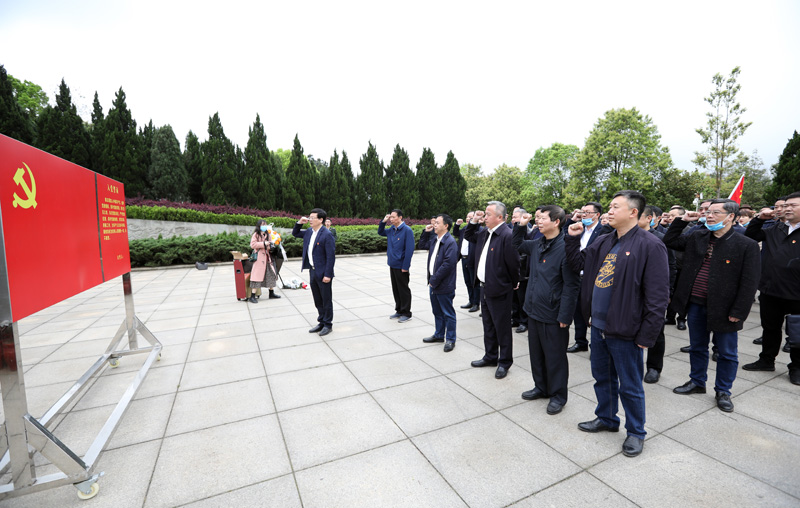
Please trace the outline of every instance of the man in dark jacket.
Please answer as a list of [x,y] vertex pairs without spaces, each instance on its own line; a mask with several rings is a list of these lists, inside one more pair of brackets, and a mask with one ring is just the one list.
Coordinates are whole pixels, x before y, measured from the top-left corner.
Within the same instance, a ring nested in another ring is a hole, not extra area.
[[[412,295],[409,285],[410,276],[409,271],[415,246],[414,234],[412,230],[403,220],[403,212],[399,209],[394,209],[379,223],[378,234],[387,237],[387,263],[390,268],[390,274],[395,305],[395,313],[391,315],[389,319],[397,319],[401,323],[407,322],[412,316],[411,307]],[[386,231],[386,224],[391,224],[390,229]]]
[[[512,327],[516,328],[516,333],[525,333],[528,329],[528,316],[525,311],[524,306],[524,301],[529,277],[528,270],[527,255],[521,253],[520,260],[520,272],[519,287],[514,293],[512,300]],[[513,232],[515,225],[519,224],[523,214],[527,214],[526,210],[519,205],[513,209],[511,221],[508,225],[509,229]],[[526,226],[528,234],[533,228]]]
[[723,411],[732,412],[734,407],[730,397],[738,366],[738,334],[749,314],[758,285],[760,266],[760,259],[757,242],[734,232],[733,225],[739,212],[737,203],[728,199],[715,199],[709,204],[704,228],[688,234],[681,234],[688,223],[697,219],[699,214],[695,212],[688,212],[672,223],[664,240],[668,248],[684,252],[683,269],[672,299],[673,308],[686,310],[690,341],[690,381],[672,390],[679,394],[706,393],[706,388],[710,335],[712,331],[718,352],[715,386],[717,406]]
[[564,246],[564,234],[561,227],[566,215],[562,208],[554,205],[543,206],[538,223],[539,230],[543,235],[540,239],[524,241],[530,214],[523,214],[514,229],[512,241],[521,255],[525,254],[529,262],[529,282],[524,300],[524,309],[528,317],[528,334],[531,369],[535,387],[521,395],[524,400],[535,400],[541,398],[550,398],[546,413],[553,415],[560,413],[567,401],[569,368],[567,356],[567,348],[569,341],[569,325],[573,317],[581,278],[567,264]]
[[[294,226],[292,232],[294,237],[303,239],[302,263],[301,270],[309,269],[310,285],[315,306],[318,312],[318,325],[308,331],[310,333],[319,333],[320,337],[330,333],[332,329],[333,310],[332,299],[332,280],[334,276],[335,250],[335,239],[328,229],[323,226],[326,216],[326,212],[319,208],[313,208],[310,213],[308,218],[303,217]],[[301,231],[302,225],[310,222],[310,227]]]
[[456,282],[456,268],[458,261],[458,251],[456,242],[449,233],[453,221],[447,214],[440,214],[435,219],[433,225],[427,225],[421,236],[419,245],[420,249],[429,249],[427,275],[431,304],[435,322],[435,330],[433,335],[424,339],[425,343],[445,342],[444,352],[451,352],[455,346],[456,336],[456,315],[453,304]]
[[[462,228],[461,226],[464,222],[462,219],[458,219],[452,231],[452,236],[458,239],[458,244],[459,256],[462,266],[462,272],[464,281],[467,291],[468,303],[460,306],[463,309],[469,309],[469,312],[476,312],[480,310],[480,300],[481,290],[480,286],[474,283],[475,277],[474,268],[475,248],[474,243],[464,239],[464,234],[466,231],[466,227]],[[473,218],[474,212],[470,211],[465,218],[468,224]]]
[[654,345],[662,325],[669,296],[669,278],[666,248],[661,240],[638,227],[638,220],[646,204],[644,196],[638,192],[626,190],[615,193],[608,212],[609,224],[616,232],[604,235],[584,250],[580,251],[580,237],[584,225],[577,223],[571,224],[565,244],[570,267],[576,272],[584,271],[581,287],[581,304],[584,317],[591,317],[591,369],[596,382],[594,386],[598,403],[595,420],[579,423],[579,429],[586,432],[618,431],[620,420],[618,416],[618,397],[622,402],[626,417],[627,437],[621,450],[625,456],[637,456],[642,452],[645,434],[645,397],[643,385],[643,350]]
[[[777,212],[765,207],[748,225],[746,236],[762,243],[762,270],[759,288],[760,312],[763,339],[762,350],[757,361],[743,366],[744,370],[759,371],[775,371],[774,361],[780,350],[782,339],[782,325],[787,314],[800,314],[800,191],[787,195],[783,207],[783,219],[768,229],[763,228],[765,221],[774,217]],[[800,348],[790,348],[789,378],[793,384],[800,385]]]

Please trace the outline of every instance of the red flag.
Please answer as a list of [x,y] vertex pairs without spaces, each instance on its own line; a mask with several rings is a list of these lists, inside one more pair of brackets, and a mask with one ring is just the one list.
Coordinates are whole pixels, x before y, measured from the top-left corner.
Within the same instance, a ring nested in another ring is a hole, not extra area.
[[744,173],[731,193],[728,199],[732,200],[741,205],[741,198],[743,190],[744,177]]

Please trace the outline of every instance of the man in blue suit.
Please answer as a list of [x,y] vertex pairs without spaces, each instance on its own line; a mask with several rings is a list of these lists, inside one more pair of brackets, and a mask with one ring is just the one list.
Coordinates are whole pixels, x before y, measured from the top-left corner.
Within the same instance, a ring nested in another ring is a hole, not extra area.
[[453,222],[451,217],[445,214],[441,214],[435,217],[434,225],[428,225],[420,237],[419,249],[429,249],[427,268],[427,276],[431,305],[435,320],[435,330],[433,335],[422,340],[426,343],[445,342],[444,352],[451,352],[455,346],[456,334],[456,315],[453,304],[456,282],[456,269],[459,254],[456,242],[449,232]]
[[[318,325],[308,331],[310,333],[319,333],[320,337],[331,333],[333,316],[332,299],[332,280],[334,276],[335,250],[335,240],[332,233],[323,225],[327,216],[326,212],[319,208],[313,208],[308,218],[304,217],[297,222],[292,231],[294,237],[303,239],[303,247],[301,271],[308,268],[310,277],[310,285],[315,305],[318,312]],[[311,227],[301,231],[302,226],[309,222]]]

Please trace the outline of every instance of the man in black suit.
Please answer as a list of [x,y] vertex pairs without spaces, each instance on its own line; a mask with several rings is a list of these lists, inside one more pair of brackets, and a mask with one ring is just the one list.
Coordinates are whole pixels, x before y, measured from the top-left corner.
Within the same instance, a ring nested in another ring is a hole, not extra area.
[[[498,380],[504,378],[513,362],[512,351],[511,303],[514,290],[518,287],[520,262],[519,254],[512,244],[512,232],[505,226],[506,208],[504,204],[498,201],[490,201],[485,211],[476,211],[472,220],[466,230],[464,238],[468,241],[475,241],[476,257],[475,261],[476,283],[481,285],[483,289],[482,299],[485,354],[482,359],[471,362],[472,367],[498,366],[495,375]],[[478,222],[484,219],[485,229],[479,231]]]
[[[481,289],[479,285],[475,284],[475,276],[474,267],[475,249],[474,242],[466,241],[463,236],[466,231],[466,227],[460,228],[464,222],[462,219],[458,219],[452,233],[454,237],[458,238],[458,246],[459,258],[462,264],[462,273],[467,291],[468,303],[459,307],[463,309],[469,309],[469,312],[477,312],[480,308],[480,299]],[[465,218],[468,224],[473,218],[474,212],[470,211]]]
[[[326,212],[319,208],[314,208],[308,218],[302,217],[295,225],[292,231],[294,237],[303,239],[303,249],[301,271],[308,268],[310,277],[310,284],[315,305],[318,312],[318,325],[308,331],[310,333],[319,333],[320,337],[331,333],[333,316],[332,299],[332,280],[334,276],[335,250],[335,240],[331,232],[323,226],[326,218]],[[302,225],[310,223],[311,227],[301,231]]]

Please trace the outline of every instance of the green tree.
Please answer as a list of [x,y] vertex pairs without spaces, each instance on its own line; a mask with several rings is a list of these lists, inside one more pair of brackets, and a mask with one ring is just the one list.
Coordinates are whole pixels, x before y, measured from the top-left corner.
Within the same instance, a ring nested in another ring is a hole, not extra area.
[[402,148],[397,143],[390,163],[386,168],[386,177],[387,205],[389,209],[399,208],[403,211],[406,217],[413,218],[418,218],[419,196],[416,177],[410,167],[410,159],[406,150]]
[[454,217],[458,217],[465,216],[467,212],[467,206],[466,195],[467,185],[465,179],[461,174],[459,164],[452,151],[449,151],[445,162],[440,171],[442,181],[441,198],[440,202],[442,207],[438,213],[446,213]]
[[190,130],[186,136],[183,156],[185,169],[187,174],[188,192],[188,197],[191,202],[196,203],[203,203],[202,186],[202,172],[203,170],[201,146],[198,137]]
[[71,101],[70,89],[62,78],[56,98],[56,106],[47,106],[38,117],[37,126],[38,135],[35,143],[37,147],[47,152],[84,167],[89,167],[91,162],[91,140],[82,120],[78,114],[76,107]]
[[141,140],[142,152],[141,150],[142,158],[141,163],[144,168],[151,168],[151,156],[156,130],[151,119],[147,125],[140,129],[138,134]]
[[523,177],[522,188],[522,201],[528,209],[533,209],[537,206],[551,204],[561,204],[564,200],[565,195],[570,179],[573,167],[581,150],[576,146],[555,142],[549,148],[539,147],[529,162]]
[[17,101],[31,120],[36,120],[48,105],[49,101],[47,94],[42,90],[41,86],[26,80],[22,82],[10,75],[8,77],[11,82],[14,89]]
[[416,174],[419,193],[419,214],[420,218],[427,218],[439,213],[443,208],[441,200],[441,191],[443,183],[441,178],[440,169],[436,163],[434,154],[430,148],[424,148],[420,159],[416,166]]
[[95,92],[91,117],[92,122],[89,131],[91,142],[91,148],[90,152],[91,158],[91,169],[96,172],[104,173],[101,165],[102,153],[105,140],[104,112],[99,100],[97,92]]
[[0,65],[0,133],[28,144],[32,142],[34,133],[33,126],[25,112],[16,99],[13,85],[3,65]]
[[718,73],[711,79],[714,89],[709,96],[704,99],[711,107],[713,111],[706,113],[707,119],[707,128],[699,128],[695,131],[701,136],[702,142],[707,148],[705,152],[695,152],[693,163],[703,170],[711,172],[715,179],[715,186],[716,196],[720,197],[721,188],[723,180],[729,171],[728,165],[732,163],[739,150],[736,144],[737,139],[744,134],[752,122],[742,123],[741,117],[747,110],[738,103],[736,97],[741,88],[737,81],[741,68],[737,66],[732,70],[730,75],[726,78]]
[[99,155],[100,167],[105,175],[121,182],[125,185],[125,194],[129,197],[144,195],[147,189],[146,180],[147,168],[142,168],[142,149],[141,140],[137,134],[136,123],[127,107],[125,93],[121,87],[115,97],[107,117],[103,123],[105,132],[102,149]]
[[277,187],[281,183],[268,178],[274,172],[271,167],[274,162],[267,145],[267,137],[263,125],[260,120],[260,115],[257,114],[256,119],[252,127],[248,129],[249,134],[248,141],[244,151],[244,176],[242,180],[242,197],[240,201],[241,205],[268,210],[275,208]]
[[383,164],[379,157],[375,146],[369,142],[368,151],[364,153],[359,161],[360,172],[356,180],[356,190],[358,201],[358,213],[360,217],[367,218],[383,217],[387,213],[389,204],[387,203]]
[[[774,166],[775,170],[775,175],[771,186],[767,195],[769,203],[773,203],[779,197],[787,195],[794,192],[800,191],[800,138],[797,131],[794,131],[793,137],[789,139],[779,159],[778,163]],[[747,185],[744,186],[746,191]]]
[[170,125],[166,125],[156,130],[152,145],[151,164],[148,175],[152,198],[157,199],[163,198],[173,201],[182,201],[188,198],[188,178],[184,162],[184,158],[181,152],[179,142]]
[[270,152],[270,157],[272,162],[270,165],[271,172],[267,175],[267,180],[275,188],[275,202],[273,208],[275,210],[284,210],[284,190],[286,179],[286,175],[280,157],[274,152]]
[[341,165],[342,173],[347,185],[347,199],[342,199],[342,210],[338,213],[343,217],[352,217],[356,215],[356,204],[355,179],[347,153],[343,150],[342,154]]
[[469,211],[484,209],[487,201],[484,197],[488,195],[487,184],[488,181],[482,171],[481,166],[477,166],[472,164],[466,164],[460,167],[461,174],[465,181],[467,189],[465,193],[466,203]]
[[491,200],[495,200],[503,202],[507,206],[509,215],[515,205],[521,204],[522,200],[522,180],[523,174],[521,169],[515,166],[510,166],[503,164],[486,177],[487,181],[485,187],[487,195],[482,196],[483,205],[477,209],[485,209],[486,203]]
[[208,139],[201,144],[202,162],[202,181],[201,190],[204,202],[210,204],[234,204],[240,192],[240,182],[236,179],[237,163],[236,149],[232,142],[225,136],[218,112],[209,118]]
[[279,148],[274,152],[281,162],[281,166],[285,172],[288,168],[291,160],[292,150],[286,150]]
[[286,170],[286,184],[284,187],[284,208],[289,212],[299,214],[307,214],[314,206],[314,178],[312,167],[304,155],[304,151],[297,134],[294,139],[293,148],[289,164]]
[[598,201],[602,203],[608,203],[615,192],[624,189],[638,190],[648,197],[673,165],[668,149],[661,146],[659,133],[649,116],[643,116],[636,108],[628,109],[621,108],[608,111],[595,125],[577,158],[562,206],[570,209],[581,206],[588,201]]

